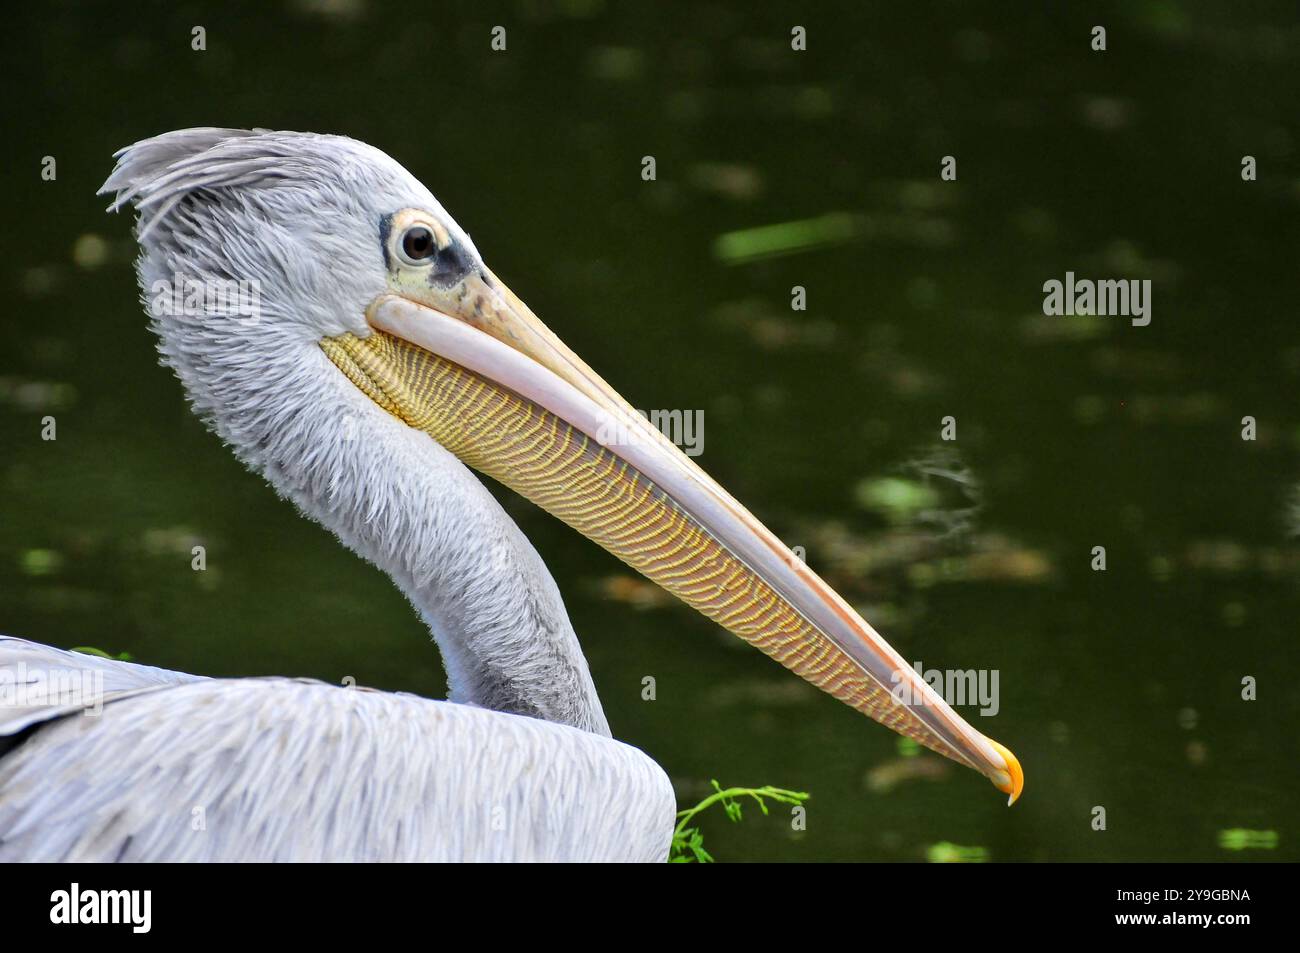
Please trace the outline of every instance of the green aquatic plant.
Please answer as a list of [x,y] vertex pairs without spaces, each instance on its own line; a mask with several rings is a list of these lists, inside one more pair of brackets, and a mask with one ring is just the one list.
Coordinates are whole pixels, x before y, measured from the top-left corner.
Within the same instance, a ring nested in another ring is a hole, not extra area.
[[59,571],[64,561],[62,556],[59,552],[48,549],[35,548],[26,550],[20,556],[20,568],[24,574],[35,577],[52,575]]
[[1258,849],[1270,850],[1278,847],[1279,837],[1278,832],[1274,830],[1257,830],[1233,828],[1218,830],[1218,846],[1223,849],[1236,851]]
[[726,264],[733,264],[847,242],[860,234],[863,224],[859,216],[842,212],[832,212],[818,217],[754,227],[725,233],[714,239],[713,250],[715,257]]
[[988,861],[989,853],[987,849],[981,846],[966,846],[948,842],[939,842],[926,847],[926,860],[931,863],[983,863]]
[[715,804],[721,804],[728,818],[734,823],[742,821],[742,798],[752,798],[765,816],[769,813],[766,799],[792,805],[801,805],[809,798],[809,794],[768,786],[758,788],[736,787],[723,789],[716,780],[710,780],[715,792],[694,806],[677,812],[678,823],[674,831],[670,851],[669,862],[682,863],[711,863],[715,860],[703,847],[703,836],[698,827],[687,827],[688,823],[696,816]]
[[71,651],[117,661],[123,661],[128,662],[133,661],[134,657],[131,653],[124,651],[115,655],[109,653],[101,649],[90,646],[82,646],[78,647],[73,647]]

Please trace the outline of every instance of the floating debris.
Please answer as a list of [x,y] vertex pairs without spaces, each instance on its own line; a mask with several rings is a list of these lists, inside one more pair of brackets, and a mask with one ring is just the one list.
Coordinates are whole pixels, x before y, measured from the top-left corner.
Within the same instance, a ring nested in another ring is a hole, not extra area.
[[19,567],[22,573],[29,576],[38,577],[49,576],[56,573],[62,568],[64,561],[62,554],[52,549],[33,548],[21,552],[19,560]]
[[784,350],[793,346],[823,348],[831,346],[837,338],[837,329],[834,323],[823,318],[811,317],[801,312],[779,311],[766,299],[748,298],[743,300],[725,303],[714,310],[714,317],[721,324],[741,330],[757,345],[768,350]]
[[791,254],[850,241],[861,232],[861,219],[848,213],[838,212],[811,218],[723,233],[714,241],[713,250],[716,257],[727,264],[737,264],[758,259]]
[[190,528],[183,525],[163,528],[152,528],[145,531],[141,538],[144,550],[149,556],[178,555],[190,556],[196,546],[205,545],[205,539]]
[[692,164],[688,172],[688,182],[698,190],[715,194],[736,201],[751,201],[763,194],[763,175],[753,166],[735,163],[704,163]]
[[90,270],[100,267],[108,261],[110,250],[109,243],[98,234],[88,233],[78,237],[73,245],[72,256],[74,263],[80,268]]
[[1257,849],[1266,850],[1276,849],[1280,839],[1277,830],[1223,829],[1218,832],[1218,846],[1223,849],[1236,851]]
[[983,863],[989,860],[989,852],[985,847],[959,845],[949,842],[940,842],[926,847],[926,860],[931,863]]
[[638,610],[657,609],[680,604],[678,600],[669,593],[659,588],[652,583],[638,576],[616,574],[592,581],[589,588],[596,592],[600,597],[629,605]]
[[76,387],[68,383],[54,381],[32,380],[10,377],[0,377],[0,404],[9,404],[23,411],[47,411],[65,408],[75,403],[77,395]]
[[876,766],[867,772],[864,783],[868,791],[877,794],[888,794],[900,785],[912,781],[940,781],[946,779],[950,773],[948,763],[936,757],[907,757],[889,761]]
[[1221,574],[1238,574],[1248,570],[1256,560],[1250,549],[1241,543],[1229,540],[1199,540],[1191,543],[1188,547],[1184,558],[1189,568],[1196,570]]
[[860,506],[877,513],[896,525],[904,525],[912,522],[923,512],[938,506],[941,497],[936,490],[917,481],[895,477],[867,478],[858,483],[854,490],[854,497]]
[[1300,577],[1300,552],[1293,547],[1281,546],[1249,546],[1234,540],[1196,540],[1188,544],[1186,551],[1176,560],[1165,558],[1165,562],[1176,564],[1193,572],[1201,572],[1216,576],[1233,576],[1256,575],[1268,577]]
[[1015,546],[1007,539],[994,535],[978,537],[989,548],[955,558],[958,565],[958,574],[966,580],[990,580],[1031,583],[1044,581],[1053,575],[1053,566],[1049,558],[1040,551]]
[[817,565],[825,567],[823,574],[837,589],[859,590],[889,572],[907,572],[913,584],[977,580],[1033,583],[1046,581],[1056,573],[1054,563],[1044,552],[1024,547],[1001,534],[977,534],[963,540],[964,554],[951,555],[951,542],[938,534],[915,529],[895,528],[885,533],[865,534],[854,532],[841,522],[827,521],[800,525],[798,532]]
[[903,466],[901,476],[870,478],[858,483],[854,494],[859,505],[880,515],[894,526],[921,526],[936,530],[945,538],[969,531],[980,508],[983,491],[972,469],[963,462],[959,454],[949,448],[938,446],[927,448]]

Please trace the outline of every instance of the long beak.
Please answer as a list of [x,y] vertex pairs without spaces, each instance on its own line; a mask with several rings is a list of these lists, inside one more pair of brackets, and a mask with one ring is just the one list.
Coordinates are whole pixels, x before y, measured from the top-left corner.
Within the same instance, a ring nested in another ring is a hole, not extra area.
[[467,464],[495,478],[570,525],[649,578],[814,685],[901,734],[985,775],[1014,802],[1023,788],[1023,774],[1016,757],[963,720],[878,633],[747,510],[676,447],[555,336],[502,282],[485,269],[475,270],[449,291],[431,287],[378,297],[366,311],[373,333],[367,339],[346,335],[321,342],[331,359],[381,406],[430,435]]

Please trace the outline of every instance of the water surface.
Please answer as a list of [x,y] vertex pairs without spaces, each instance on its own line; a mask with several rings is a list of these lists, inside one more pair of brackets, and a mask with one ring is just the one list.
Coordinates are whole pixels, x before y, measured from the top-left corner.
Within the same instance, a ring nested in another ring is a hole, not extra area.
[[[355,0],[209,11],[177,6],[130,18],[110,9],[22,12],[5,39],[8,225],[0,235],[5,353],[0,364],[0,631],[62,646],[91,644],[157,665],[216,675],[299,674],[440,696],[445,684],[436,650],[397,590],[244,470],[186,409],[178,383],[158,365],[133,284],[128,218],[105,216],[96,192],[119,146],[169,129],[204,124],[342,132],[384,148],[428,184],[514,291],[638,407],[704,411],[703,465],[845,594],[907,657],[935,667],[998,671],[999,713],[963,712],[1021,756],[1029,784],[1013,810],[976,774],[915,751],[684,608],[655,598],[615,560],[506,490],[498,494],[553,568],[617,735],[654,755],[691,803],[715,777],[726,784],[775,784],[812,792],[806,832],[793,832],[785,817],[705,820],[706,843],[720,859],[922,859],[957,855],[998,860],[1293,859],[1297,856],[1297,615],[1300,574],[1300,343],[1296,330],[1300,31],[1285,5],[1214,12],[1193,4],[1129,3],[1078,13],[999,15],[988,5],[949,3],[800,13],[810,50],[789,50],[790,16],[712,4],[636,8],[587,2],[425,7],[399,16]],[[1067,273],[1153,280],[1152,322],[1042,316],[1042,284]],[[1108,52],[1088,48],[1092,23],[1108,24]],[[489,52],[492,25],[508,26],[507,53]],[[939,181],[942,156],[957,157],[958,181]],[[58,441],[40,441],[40,419],[56,416]],[[194,23],[206,25],[208,50],[189,49]],[[190,571],[194,544],[207,546],[208,570]],[[1258,181],[1240,180],[1245,154],[1257,157]],[[57,181],[39,179],[44,155],[57,157]],[[807,289],[807,311],[791,311],[791,287]],[[1244,677],[1258,680],[1258,701],[1241,699]],[[1258,421],[1258,439],[1242,441],[1242,417]],[[640,178],[645,155],[657,161],[657,181]],[[956,418],[957,440],[939,439],[946,416]],[[656,678],[657,700],[641,700],[644,677]],[[1095,546],[1106,547],[1107,570],[1091,569]]]

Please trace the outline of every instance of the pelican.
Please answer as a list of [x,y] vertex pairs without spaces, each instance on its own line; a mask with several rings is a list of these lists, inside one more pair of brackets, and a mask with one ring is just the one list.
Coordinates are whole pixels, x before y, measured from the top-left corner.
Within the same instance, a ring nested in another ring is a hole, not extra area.
[[[112,194],[111,210],[134,207],[141,292],[164,363],[180,378],[192,408],[244,463],[357,554],[387,572],[427,624],[449,677],[447,702],[291,678],[213,679],[67,652],[8,637],[0,648],[0,860],[241,861],[550,860],[663,861],[670,848],[676,804],[666,773],[646,754],[614,739],[556,583],[539,555],[470,469],[485,473],[563,521],[649,579],[817,687],[904,736],[985,775],[1014,802],[1024,781],[1012,752],[972,728],[836,593],[573,352],[490,270],[470,238],[423,185],[387,154],[344,136],[193,127],[122,148],[100,194]],[[175,284],[255,290],[256,308],[233,308],[216,294],[177,295]]]

